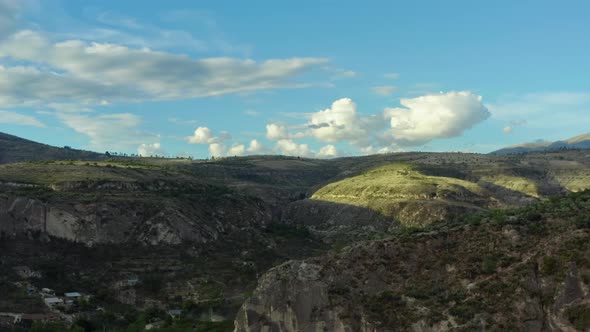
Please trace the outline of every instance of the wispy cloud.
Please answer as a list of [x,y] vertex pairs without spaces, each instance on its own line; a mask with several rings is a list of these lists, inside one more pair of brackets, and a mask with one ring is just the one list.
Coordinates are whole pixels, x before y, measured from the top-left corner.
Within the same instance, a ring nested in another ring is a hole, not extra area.
[[182,119],[174,117],[170,117],[169,119],[168,117],[168,122],[180,125],[194,125],[199,123],[199,121],[190,119]]
[[245,110],[243,113],[248,116],[253,117],[257,117],[262,114],[261,113],[261,112],[254,110],[248,109],[250,110]]
[[88,148],[93,150],[102,151],[106,150],[115,151],[124,151],[135,150],[141,145],[147,142],[159,142],[160,138],[159,135],[147,132],[141,129],[142,117],[132,113],[100,113],[88,108],[81,108],[78,112],[73,105],[53,105],[53,115],[67,127],[87,137],[89,141]]
[[201,31],[202,35],[200,39],[206,43],[208,49],[221,52],[227,54],[235,54],[243,56],[250,56],[254,47],[251,45],[230,40],[216,20],[214,13],[205,10],[183,9],[178,9],[162,13],[161,16],[162,21],[175,24],[182,23],[186,23],[192,26],[198,25],[197,30]]
[[23,9],[27,6],[30,1],[26,0],[18,1],[20,0],[0,0],[0,40],[7,36],[11,33],[18,29],[18,25],[19,17]]
[[397,89],[397,87],[390,85],[384,85],[380,86],[375,86],[371,88],[372,92],[377,95],[382,96],[391,96]]
[[407,93],[414,95],[426,94],[435,92],[440,89],[441,85],[437,83],[425,82],[421,82],[423,83],[416,83],[411,85],[408,90]]
[[151,24],[141,22],[131,17],[121,15],[111,12],[101,12],[96,15],[96,20],[103,26],[90,28],[87,34],[76,33],[69,36],[73,38],[77,38],[84,37],[84,40],[116,42],[128,46],[162,49],[180,49],[198,52],[206,52],[215,50],[215,46],[213,42],[198,38],[191,33],[181,30],[167,29]]
[[[330,79],[330,81],[335,81],[343,79],[347,79],[357,77],[358,73],[352,70],[340,68],[332,66],[326,66],[323,68],[326,72],[331,74]],[[324,84],[328,85],[326,86],[332,87],[333,83],[328,82]]]
[[43,34],[31,31],[21,31],[0,44],[0,57],[8,57],[18,61],[30,62],[35,66],[0,67],[0,105],[59,102],[90,103],[96,104],[106,101],[136,101],[195,98],[282,88],[294,88],[308,86],[292,79],[297,76],[327,63],[328,59],[316,58],[273,59],[260,62],[231,58],[208,58],[200,59],[147,49],[137,49],[115,44],[87,43],[76,40],[53,43]]
[[547,129],[551,128],[554,132],[559,131],[572,131],[581,132],[586,131],[590,125],[590,92],[572,92],[563,91],[559,92],[551,92],[533,93],[516,96],[507,96],[499,98],[492,103],[486,104],[492,114],[493,118],[507,123],[512,127],[526,124],[528,128]]
[[26,115],[11,111],[4,111],[0,110],[0,123],[7,124],[12,124],[28,126],[41,127],[46,127],[46,125],[42,122],[36,118],[32,116]]
[[394,80],[399,78],[400,76],[400,74],[393,72],[389,72],[391,73],[386,73],[382,76],[387,79],[391,79]]

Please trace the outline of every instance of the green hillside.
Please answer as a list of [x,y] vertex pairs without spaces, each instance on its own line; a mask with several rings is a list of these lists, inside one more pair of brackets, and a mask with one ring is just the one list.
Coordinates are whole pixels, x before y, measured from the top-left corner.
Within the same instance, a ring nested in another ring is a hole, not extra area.
[[[368,208],[408,225],[422,225],[441,220],[450,215],[490,208],[519,206],[560,193],[581,191],[590,188],[590,167],[582,154],[572,161],[573,153],[544,155],[534,154],[517,159],[489,158],[479,158],[470,156],[435,154],[418,157],[413,160],[390,163],[360,172],[356,175],[343,178],[318,188],[311,196],[313,200],[345,204]],[[444,161],[445,156],[450,158],[451,162]],[[442,159],[435,162],[436,158]]]
[[[475,183],[450,177],[425,175],[419,171],[415,165],[403,163],[395,163],[376,168],[355,176],[326,185],[315,192],[310,198],[314,200],[326,201],[370,208],[386,216],[393,217],[407,224],[420,224],[434,218],[442,218],[446,213],[447,207],[456,207],[461,209],[476,210],[486,201],[485,190]],[[417,211],[412,203],[421,204],[425,208],[421,211]],[[421,213],[417,215],[406,210],[409,208]],[[428,212],[432,216],[422,216],[423,212]],[[404,216],[404,210],[410,214]],[[432,206],[435,209],[427,209]]]

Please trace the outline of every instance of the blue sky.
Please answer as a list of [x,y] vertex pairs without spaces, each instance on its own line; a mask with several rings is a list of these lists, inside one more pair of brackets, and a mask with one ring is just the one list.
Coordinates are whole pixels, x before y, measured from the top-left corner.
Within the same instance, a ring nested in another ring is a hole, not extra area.
[[328,157],[411,150],[488,152],[507,145],[540,139],[558,140],[590,131],[590,44],[586,43],[590,30],[588,1],[296,1],[64,1],[0,0],[0,131],[58,146],[66,145],[100,151],[203,157],[212,155],[281,154]]

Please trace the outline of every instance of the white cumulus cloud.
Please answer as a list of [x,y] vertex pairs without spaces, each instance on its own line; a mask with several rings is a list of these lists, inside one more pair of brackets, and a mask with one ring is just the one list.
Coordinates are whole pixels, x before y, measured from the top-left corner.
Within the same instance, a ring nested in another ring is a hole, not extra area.
[[276,140],[285,139],[289,137],[288,129],[284,126],[276,124],[268,124],[266,127],[266,137],[270,140]]
[[240,156],[244,155],[246,150],[244,145],[242,144],[236,144],[229,148],[228,152],[227,153],[228,156]]
[[218,138],[214,136],[212,132],[209,128],[205,127],[198,127],[194,132],[192,136],[190,136],[186,137],[186,139],[189,143],[194,144],[210,144],[215,142],[218,141]]
[[213,143],[209,145],[209,152],[212,157],[221,157],[225,155],[225,151],[226,149],[224,145],[220,143]]
[[367,139],[368,133],[375,125],[379,126],[379,122],[384,122],[382,120],[375,122],[373,117],[360,117],[357,112],[357,105],[349,98],[342,98],[333,102],[330,108],[310,114],[310,119],[307,125],[310,135],[322,142],[337,142],[343,140],[348,140],[353,144],[357,144]]
[[142,144],[138,147],[137,151],[140,156],[166,156],[167,154],[162,148],[160,142],[148,144],[144,143]]
[[[357,105],[351,98],[342,98],[333,102],[331,107],[317,112],[302,115],[310,120],[304,124],[287,125],[293,128],[305,127],[307,129],[292,135],[288,133],[286,125],[267,124],[267,138],[277,140],[284,140],[282,150],[295,149],[295,143],[291,140],[295,138],[311,137],[321,142],[334,143],[347,143],[365,153],[383,153],[399,151],[408,146],[418,146],[434,139],[460,136],[464,131],[487,119],[490,115],[489,110],[482,103],[482,97],[466,91],[430,94],[414,98],[400,100],[400,104],[405,107],[387,108],[380,113],[364,114],[358,112]],[[333,150],[329,145],[325,150],[318,152],[318,156]]]
[[257,140],[256,139],[252,139],[254,140],[251,140],[247,149],[248,152],[251,153],[259,153],[265,150],[265,149],[264,145]]
[[490,116],[490,112],[482,103],[482,97],[466,91],[431,94],[409,99],[401,99],[400,104],[405,108],[389,108],[384,111],[385,116],[390,119],[392,139],[399,145],[417,146],[438,138],[449,138],[459,136],[466,130],[485,120]]
[[333,145],[328,145],[321,147],[319,152],[317,154],[318,157],[327,158],[332,158],[337,157],[339,153],[338,154],[337,148]]
[[278,141],[275,146],[275,149],[279,154],[293,156],[310,156],[312,153],[308,145],[306,144],[300,144],[288,139],[282,139]]

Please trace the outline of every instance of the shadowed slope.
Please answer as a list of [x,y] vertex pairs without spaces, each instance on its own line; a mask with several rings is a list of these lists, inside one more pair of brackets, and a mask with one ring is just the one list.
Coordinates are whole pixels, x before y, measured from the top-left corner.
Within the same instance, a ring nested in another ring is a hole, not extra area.
[[59,148],[35,142],[11,135],[0,132],[0,164],[27,161],[56,160],[83,159],[81,160],[101,160],[109,158],[102,154],[94,152],[67,148]]

